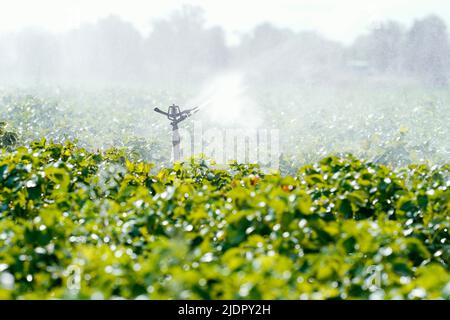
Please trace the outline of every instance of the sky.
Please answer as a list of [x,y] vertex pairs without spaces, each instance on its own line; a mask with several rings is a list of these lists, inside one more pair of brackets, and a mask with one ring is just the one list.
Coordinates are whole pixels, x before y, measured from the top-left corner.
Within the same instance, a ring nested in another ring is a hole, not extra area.
[[132,23],[144,34],[150,32],[151,21],[167,17],[174,10],[185,4],[195,5],[203,7],[208,25],[220,25],[226,30],[229,43],[236,42],[241,34],[252,29],[255,25],[267,21],[281,27],[288,27],[294,30],[314,30],[333,40],[349,43],[376,23],[388,19],[393,19],[401,22],[408,26],[416,19],[434,13],[438,14],[450,25],[450,0],[313,0],[230,0],[224,1],[212,0],[60,0],[0,0],[0,33],[14,31],[28,27],[37,27],[54,32],[63,32],[76,27],[85,22],[93,22],[102,17],[115,14]]

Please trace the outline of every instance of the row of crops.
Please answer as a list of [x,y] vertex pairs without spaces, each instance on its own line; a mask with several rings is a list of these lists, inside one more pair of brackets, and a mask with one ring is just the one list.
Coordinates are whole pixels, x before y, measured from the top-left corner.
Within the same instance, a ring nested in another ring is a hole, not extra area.
[[[416,163],[445,164],[450,158],[450,96],[448,92],[414,87],[388,87],[361,84],[350,87],[328,88],[319,87],[301,88],[253,88],[248,90],[245,99],[253,105],[255,114],[244,113],[240,123],[249,123],[256,117],[263,129],[278,129],[280,138],[281,169],[283,173],[293,175],[299,166],[315,162],[331,154],[343,154],[350,153],[360,158],[396,167],[402,167]],[[130,158],[155,163],[158,168],[169,164],[170,154],[170,125],[152,110],[155,106],[165,109],[173,103],[180,105],[182,109],[194,107],[191,102],[197,91],[191,90],[153,91],[146,88],[120,88],[91,90],[38,88],[14,89],[0,88],[0,121],[5,121],[18,136],[22,145],[42,138],[60,143],[67,141],[76,141],[77,145],[92,150],[105,150],[111,147],[125,148]],[[182,124],[183,129],[191,130],[197,120],[205,130],[210,127],[222,129],[224,125],[207,117],[208,110],[203,110]]]
[[299,167],[291,175],[265,174],[256,166],[232,163],[225,169],[216,169],[213,162],[200,158],[163,168],[153,168],[151,163],[130,158],[126,150],[110,149],[103,151],[88,150],[70,142],[52,144],[44,139],[2,149],[0,156],[0,298],[13,299],[58,298],[243,299],[450,299],[450,165],[412,165],[394,169],[379,163],[363,161],[353,156],[329,156]]

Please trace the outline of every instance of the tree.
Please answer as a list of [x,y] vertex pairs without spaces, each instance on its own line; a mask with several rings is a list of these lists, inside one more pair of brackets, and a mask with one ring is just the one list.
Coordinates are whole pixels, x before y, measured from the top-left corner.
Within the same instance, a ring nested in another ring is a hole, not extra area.
[[20,31],[14,35],[13,48],[14,46],[14,56],[12,73],[18,78],[24,81],[30,81],[37,85],[55,78],[58,75],[61,56],[59,42],[57,37],[45,31],[31,28]]
[[404,39],[404,31],[402,27],[399,23],[392,21],[387,21],[389,22],[382,23],[372,31],[370,45],[369,49],[371,53],[370,59],[374,67],[381,72],[399,72],[401,68],[402,50]]
[[134,81],[140,78],[142,70],[142,50],[143,40],[141,34],[129,23],[115,16],[110,16],[99,20],[96,24],[84,24],[78,29],[67,34],[63,45],[64,49],[64,68],[66,73],[72,75],[79,80],[83,80],[83,78],[112,81]]
[[274,50],[288,41],[293,39],[296,35],[291,30],[278,28],[269,23],[265,22],[255,27],[251,33],[243,36],[239,47],[237,51],[238,56],[243,59],[250,59]]
[[450,68],[450,49],[449,36],[445,22],[437,16],[433,15],[420,20],[415,21],[407,36],[407,40],[405,50],[405,67],[408,72],[420,77],[432,85],[442,86],[448,83]]
[[264,23],[256,27],[252,33],[243,37],[236,54],[241,63],[242,67],[247,69],[247,73],[251,76],[252,80],[269,86],[278,83],[293,84],[297,85],[301,82],[308,83],[316,83],[330,80],[337,74],[336,67],[340,64],[343,51],[341,45],[323,38],[321,35],[314,32],[304,32],[296,33],[291,30],[279,28],[268,23]]
[[208,28],[205,25],[204,13],[201,8],[192,6],[184,6],[179,10],[175,11],[168,19],[163,19],[153,23],[153,30],[146,41],[145,48],[147,67],[154,79],[158,79],[159,82],[164,79],[170,82],[179,82],[186,83],[204,78],[213,71],[222,68],[227,63],[228,57],[228,50],[225,43],[225,36],[223,31],[220,27]]
[[387,21],[380,24],[372,29],[369,34],[357,38],[350,49],[352,60],[357,61],[366,62],[371,69],[380,73],[391,73],[395,74],[401,72],[403,48],[405,35],[404,29],[399,23],[392,21]]

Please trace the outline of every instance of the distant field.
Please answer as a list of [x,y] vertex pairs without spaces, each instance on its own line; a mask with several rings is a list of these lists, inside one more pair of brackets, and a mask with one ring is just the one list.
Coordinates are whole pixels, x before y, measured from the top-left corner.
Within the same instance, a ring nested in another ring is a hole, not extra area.
[[[394,166],[402,166],[412,163],[446,164],[450,158],[450,95],[445,91],[418,89],[414,87],[396,87],[368,85],[352,86],[336,88],[295,88],[288,89],[274,88],[249,90],[248,97],[255,106],[261,127],[279,129],[280,131],[283,172],[293,174],[297,166],[318,160],[330,154],[349,152],[363,158]],[[45,138],[58,142],[77,140],[77,144],[91,150],[113,147],[125,147],[134,158],[154,162],[158,165],[168,164],[170,156],[170,125],[152,110],[156,106],[165,108],[174,102],[184,108],[188,107],[194,91],[153,91],[149,89],[110,88],[101,90],[38,89],[32,90],[4,90],[0,92],[1,121],[6,121],[11,128],[18,132],[22,143]],[[226,127],[223,123],[209,121],[204,110],[181,126],[189,130],[193,121],[202,121],[203,126]]]

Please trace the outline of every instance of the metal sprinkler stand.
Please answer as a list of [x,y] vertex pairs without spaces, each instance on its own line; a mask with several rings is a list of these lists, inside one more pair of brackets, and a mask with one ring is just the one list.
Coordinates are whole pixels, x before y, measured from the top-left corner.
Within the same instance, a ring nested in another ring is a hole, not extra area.
[[169,106],[167,113],[156,107],[154,110],[155,111],[166,116],[171,121],[170,123],[172,127],[172,141],[174,161],[181,161],[181,155],[180,144],[181,140],[178,129],[178,124],[192,115],[200,109],[197,107],[182,111],[181,112],[180,107],[173,104],[173,105]]

